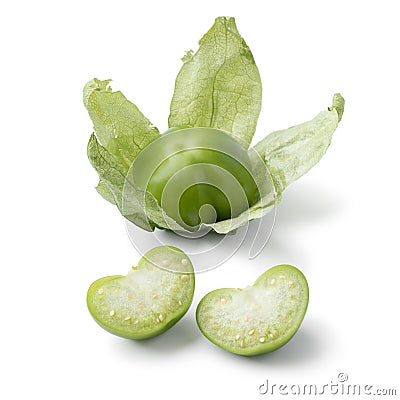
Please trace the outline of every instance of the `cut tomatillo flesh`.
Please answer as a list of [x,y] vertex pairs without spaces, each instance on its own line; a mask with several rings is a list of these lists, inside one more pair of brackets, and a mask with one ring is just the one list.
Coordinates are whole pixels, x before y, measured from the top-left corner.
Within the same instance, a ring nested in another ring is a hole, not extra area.
[[213,291],[204,296],[197,308],[196,317],[198,326],[205,337],[218,346],[230,352],[242,355],[251,356],[270,352],[286,344],[298,330],[306,312],[309,294],[307,281],[303,274],[295,267],[288,265],[278,265],[268,270],[259,277],[254,284],[243,289],[224,288]]
[[259,199],[259,191],[253,176],[251,161],[246,148],[236,139],[231,135],[219,129],[198,127],[194,128],[174,128],[169,130],[142,150],[134,161],[128,175],[128,180],[132,181],[137,187],[152,194],[168,216],[172,218],[181,226],[189,230],[197,227],[202,223],[210,224],[219,221],[236,217],[247,209]]
[[89,288],[87,295],[87,303],[89,311],[97,323],[103,328],[113,334],[130,339],[147,339],[163,333],[181,319],[190,307],[194,292],[195,280],[193,267],[189,258],[180,250],[174,247],[166,246],[159,246],[146,253],[139,262],[137,267],[133,267],[127,276],[109,276],[96,280]]

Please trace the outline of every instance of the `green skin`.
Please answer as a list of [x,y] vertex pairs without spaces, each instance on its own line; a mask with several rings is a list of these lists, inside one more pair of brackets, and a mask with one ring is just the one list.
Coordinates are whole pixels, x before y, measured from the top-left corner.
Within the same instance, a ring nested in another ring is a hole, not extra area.
[[[119,275],[109,276],[101,278],[92,283],[87,292],[87,305],[90,313],[96,322],[105,330],[115,335],[125,338],[138,340],[151,338],[161,334],[171,328],[185,315],[191,304],[194,292],[195,282],[193,267],[188,257],[179,249],[169,246],[161,246],[152,249],[142,257],[134,271],[150,271],[154,274],[171,274],[178,277],[176,286],[162,289],[168,293],[165,298],[169,305],[160,305],[161,313],[166,316],[161,320],[154,315],[154,310],[149,309],[147,315],[137,320],[137,316],[125,320],[131,315],[126,313],[126,307],[121,309],[116,306],[119,294],[114,292],[121,282],[126,289],[126,282],[129,288],[128,277]],[[180,267],[182,272],[178,273],[165,270],[161,262],[169,259],[172,268],[176,264],[178,272]],[[153,290],[157,291],[158,287],[152,288],[151,284],[143,287],[143,293]],[[186,263],[183,270],[181,265],[177,265],[177,256],[180,260],[185,259]],[[129,306],[131,310],[135,308],[134,300]],[[110,309],[116,314],[110,317]],[[132,293],[137,292],[137,287]],[[176,298],[180,299],[179,304]],[[182,275],[186,277],[181,279]]]
[[191,229],[197,227],[202,223],[211,223],[236,217],[257,201],[259,196],[257,186],[252,176],[252,169],[247,150],[235,139],[229,134],[217,129],[209,128],[171,128],[143,150],[134,161],[130,173],[134,183],[140,188],[151,193],[168,215],[186,229]]
[[[224,288],[215,290],[204,296],[197,307],[196,318],[199,329],[208,340],[225,350],[239,355],[252,356],[268,353],[282,347],[292,338],[299,328],[307,310],[309,294],[308,286],[305,276],[296,268],[289,265],[278,265],[268,270],[257,279],[253,286],[243,289]],[[274,297],[274,290],[279,290],[282,297],[278,314],[271,319],[271,306],[263,308],[263,304],[254,305],[254,300],[258,295],[254,294],[255,290],[259,293],[270,291],[270,299]],[[224,309],[232,297],[239,298],[241,302],[240,306],[230,310]],[[279,327],[265,331],[266,321],[273,321],[270,326]],[[252,318],[251,306],[258,309],[256,318]],[[245,291],[251,295],[241,299]],[[234,323],[238,320],[242,321],[240,327]],[[219,313],[219,319],[215,318],[218,313],[217,309],[223,311]],[[217,322],[214,328],[212,324],[213,318]],[[290,316],[286,319],[281,316],[285,314]]]

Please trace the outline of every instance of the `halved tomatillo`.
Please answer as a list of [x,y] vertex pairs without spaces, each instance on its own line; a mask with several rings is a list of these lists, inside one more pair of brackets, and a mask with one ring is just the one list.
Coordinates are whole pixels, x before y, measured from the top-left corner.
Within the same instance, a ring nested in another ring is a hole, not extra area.
[[152,249],[143,256],[139,262],[137,267],[133,267],[126,277],[120,275],[104,277],[95,281],[88,289],[87,298],[88,309],[95,320],[101,327],[115,335],[131,339],[147,339],[163,333],[177,323],[189,309],[193,298],[195,282],[193,266],[189,258],[180,250],[174,247],[166,246],[161,246]]
[[303,274],[295,267],[288,265],[278,265],[268,270],[259,277],[254,284],[243,289],[224,288],[215,290],[204,296],[197,307],[196,316],[197,323],[204,336],[218,346],[230,352],[242,355],[251,356],[270,352],[286,344],[293,336],[299,328],[307,309],[309,294],[307,281]]

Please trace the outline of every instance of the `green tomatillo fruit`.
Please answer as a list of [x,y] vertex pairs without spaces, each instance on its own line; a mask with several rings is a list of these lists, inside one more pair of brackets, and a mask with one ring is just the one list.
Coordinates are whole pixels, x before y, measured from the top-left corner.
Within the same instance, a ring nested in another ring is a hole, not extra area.
[[257,185],[253,177],[251,161],[246,148],[241,145],[233,136],[219,129],[196,127],[198,128],[172,128],[142,150],[133,163],[129,175],[135,185],[141,189],[151,193],[168,216],[172,218],[186,229],[192,229],[203,223],[211,223],[234,218],[247,209],[258,200],[259,196]]
[[242,355],[251,356],[270,352],[282,346],[289,341],[298,330],[306,312],[308,304],[308,286],[305,276],[296,268],[289,265],[278,265],[268,270],[259,277],[254,284],[243,289],[218,289],[207,294],[200,302],[197,308],[196,317],[199,328],[206,338],[218,346],[230,352]]
[[127,276],[108,276],[97,280],[89,287],[87,295],[87,303],[89,311],[97,323],[106,330],[115,335],[131,339],[146,339],[159,335],[177,323],[187,311],[191,304],[194,291],[195,280],[193,267],[189,258],[180,250],[174,247],[160,246],[153,249],[146,253],[139,262],[137,267],[133,267]]
[[[171,100],[168,127],[175,131],[160,135],[157,127],[120,91],[111,89],[110,79],[102,80],[95,78],[86,83],[83,92],[83,101],[93,124],[93,131],[87,146],[88,159],[100,177],[95,190],[106,200],[115,205],[125,218],[146,231],[152,231],[156,228],[180,232],[189,236],[209,230],[222,234],[233,232],[252,220],[261,218],[277,206],[286,187],[298,179],[318,163],[330,145],[334,133],[343,116],[345,100],[338,92],[333,96],[332,105],[306,122],[270,133],[257,143],[253,143],[262,102],[262,86],[260,74],[251,50],[239,32],[234,18],[221,16],[201,38],[197,51],[188,51],[182,59],[183,63],[177,75]],[[177,131],[175,127],[185,128]]]

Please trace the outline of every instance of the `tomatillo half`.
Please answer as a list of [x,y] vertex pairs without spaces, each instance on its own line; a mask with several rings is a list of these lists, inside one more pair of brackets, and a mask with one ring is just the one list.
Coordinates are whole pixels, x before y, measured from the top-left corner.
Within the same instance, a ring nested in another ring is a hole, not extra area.
[[197,324],[203,335],[213,343],[225,350],[239,355],[252,356],[271,352],[281,347],[291,339],[300,327],[308,307],[309,291],[307,281],[302,272],[292,265],[278,265],[264,272],[253,285],[245,288],[226,288],[214,290],[203,297],[197,308],[196,315]]
[[130,176],[136,186],[151,193],[165,212],[179,224],[189,230],[197,227],[202,223],[209,224],[227,219],[234,218],[247,209],[258,200],[259,196],[257,185],[252,175],[252,167],[247,150],[236,139],[226,132],[217,129],[196,127],[197,128],[172,128],[166,132],[140,152],[133,164],[130,171]]
[[115,275],[101,278],[92,283],[87,292],[87,306],[94,319],[102,328],[115,335],[130,339],[147,339],[161,334],[177,323],[184,315],[190,307],[194,295],[195,278],[192,264],[188,256],[176,247],[168,246],[159,246],[148,251],[126,276]]

